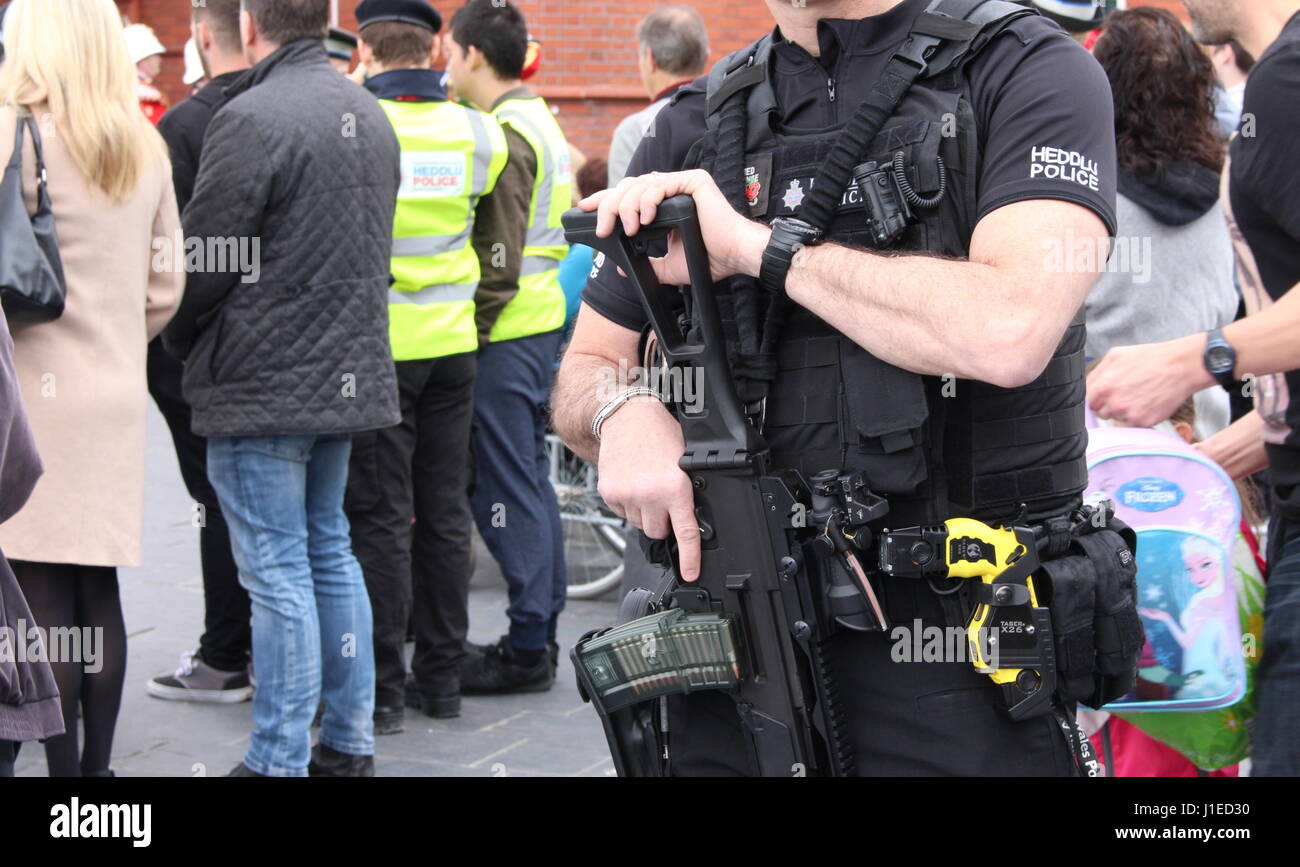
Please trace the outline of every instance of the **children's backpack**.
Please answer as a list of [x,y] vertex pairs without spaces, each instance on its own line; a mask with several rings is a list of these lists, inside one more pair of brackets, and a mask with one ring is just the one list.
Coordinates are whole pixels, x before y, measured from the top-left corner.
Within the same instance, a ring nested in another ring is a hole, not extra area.
[[1134,690],[1104,709],[1133,714],[1135,725],[1141,715],[1159,711],[1216,711],[1236,705],[1245,695],[1247,682],[1234,560],[1242,509],[1235,485],[1219,466],[1177,436],[1157,430],[1113,427],[1090,430],[1088,498],[1103,496],[1113,500],[1117,517],[1136,532],[1138,608],[1147,637]]

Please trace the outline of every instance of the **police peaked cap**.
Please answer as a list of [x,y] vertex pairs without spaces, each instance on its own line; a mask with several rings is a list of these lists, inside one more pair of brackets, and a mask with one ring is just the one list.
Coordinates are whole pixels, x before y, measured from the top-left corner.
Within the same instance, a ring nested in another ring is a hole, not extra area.
[[388,21],[395,21],[419,26],[436,33],[441,29],[442,19],[437,10],[423,0],[365,0],[357,8],[355,12],[359,27],[363,28],[371,24]]

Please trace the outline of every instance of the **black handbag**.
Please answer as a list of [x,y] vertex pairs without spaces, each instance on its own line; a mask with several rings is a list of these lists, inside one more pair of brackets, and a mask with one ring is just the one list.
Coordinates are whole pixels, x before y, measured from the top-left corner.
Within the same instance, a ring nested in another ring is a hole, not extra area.
[[[39,133],[31,116],[18,118],[13,154],[0,184],[0,302],[11,327],[53,320],[62,315],[66,297],[66,284],[54,229],[54,221],[47,189],[45,166]],[[31,130],[36,159],[38,197],[36,213],[29,216],[24,202],[21,178],[21,159],[25,126]]]

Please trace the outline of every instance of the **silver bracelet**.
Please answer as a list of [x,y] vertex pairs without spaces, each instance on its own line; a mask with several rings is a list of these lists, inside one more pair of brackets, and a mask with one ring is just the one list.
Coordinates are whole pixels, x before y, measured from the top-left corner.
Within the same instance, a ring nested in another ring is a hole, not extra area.
[[591,425],[591,434],[598,443],[601,439],[600,431],[604,422],[631,399],[642,396],[660,398],[658,391],[652,388],[642,386],[627,389],[603,405],[594,416]]

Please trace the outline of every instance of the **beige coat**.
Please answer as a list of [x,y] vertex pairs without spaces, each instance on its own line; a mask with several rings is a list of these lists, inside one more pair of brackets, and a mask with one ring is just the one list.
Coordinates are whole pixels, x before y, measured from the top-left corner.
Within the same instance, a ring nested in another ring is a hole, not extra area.
[[[45,471],[24,508],[0,528],[0,547],[9,559],[102,566],[140,565],[144,490],[145,424],[147,403],[146,354],[148,341],[161,331],[179,304],[185,274],[153,270],[153,238],[175,238],[180,228],[169,164],[160,156],[147,170],[132,197],[115,205],[80,172],[58,134],[42,137],[57,238],[67,283],[66,312],[53,322],[23,327],[14,336],[14,360],[24,400]],[[16,113],[0,107],[0,166],[7,165],[13,149]],[[22,174],[29,212],[35,209],[34,157],[30,136],[25,136]]]

